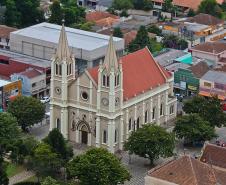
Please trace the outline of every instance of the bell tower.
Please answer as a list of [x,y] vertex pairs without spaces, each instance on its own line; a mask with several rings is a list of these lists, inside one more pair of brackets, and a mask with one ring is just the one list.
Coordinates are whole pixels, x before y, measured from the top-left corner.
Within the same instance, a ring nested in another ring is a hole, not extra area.
[[[96,123],[97,131],[101,126],[102,128],[101,124],[106,124],[107,130],[106,128],[107,134],[107,146],[109,151],[115,152],[115,146],[116,140],[120,146],[122,138],[120,137],[121,133],[121,129],[116,126],[121,124],[122,114],[123,93],[122,77],[123,79],[122,70],[122,64],[118,62],[112,36],[111,35],[109,42],[107,52],[103,63],[99,65],[98,75],[98,79],[97,108],[98,110]],[[100,138],[96,137],[96,145],[99,146],[100,144]],[[100,116],[108,121],[101,121]],[[99,134],[102,135],[102,133]]]
[[[64,24],[63,23],[61,30],[58,44],[55,55],[53,56],[51,64],[51,79],[50,112],[50,131],[54,128],[58,128],[66,139],[68,139],[68,84],[75,79],[75,59],[73,55],[71,53],[69,47],[67,38]],[[58,110],[58,113],[54,110]]]

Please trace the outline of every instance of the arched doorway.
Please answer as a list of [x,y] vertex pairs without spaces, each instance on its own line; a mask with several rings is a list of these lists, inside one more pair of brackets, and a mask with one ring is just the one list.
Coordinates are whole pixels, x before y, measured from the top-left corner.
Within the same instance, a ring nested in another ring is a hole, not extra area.
[[78,122],[78,123],[76,127],[77,133],[78,135],[76,143],[77,142],[83,144],[90,145],[91,141],[91,130],[89,125],[85,121],[82,121]]
[[61,126],[60,119],[58,117],[56,120],[56,127],[60,132],[61,130]]
[[87,125],[83,125],[81,128],[80,133],[81,131],[81,143],[84,144],[88,144],[88,130],[86,126]]

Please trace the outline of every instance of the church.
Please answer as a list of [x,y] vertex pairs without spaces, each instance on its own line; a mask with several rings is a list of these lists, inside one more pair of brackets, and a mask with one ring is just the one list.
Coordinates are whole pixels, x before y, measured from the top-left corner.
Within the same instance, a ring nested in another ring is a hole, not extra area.
[[64,25],[61,30],[58,46],[55,54],[52,58],[51,67],[51,90],[50,113],[50,130],[58,128],[66,139],[73,142],[89,146],[104,147],[113,153],[123,149],[123,144],[132,132],[142,127],[142,125],[149,123],[160,125],[166,124],[176,118],[177,101],[173,94],[173,75],[168,72],[155,61],[150,51],[146,48],[142,49],[119,58],[117,58],[112,36],[110,37],[107,51],[104,59],[99,66],[85,70],[82,74],[78,74],[75,58],[71,52],[68,43]]

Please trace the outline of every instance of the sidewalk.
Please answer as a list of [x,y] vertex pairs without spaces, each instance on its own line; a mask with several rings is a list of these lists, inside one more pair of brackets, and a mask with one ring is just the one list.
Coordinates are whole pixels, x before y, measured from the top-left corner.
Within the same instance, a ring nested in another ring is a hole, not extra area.
[[35,175],[32,171],[24,171],[10,178],[9,179],[9,185],[12,185],[16,183],[24,181],[29,178]]

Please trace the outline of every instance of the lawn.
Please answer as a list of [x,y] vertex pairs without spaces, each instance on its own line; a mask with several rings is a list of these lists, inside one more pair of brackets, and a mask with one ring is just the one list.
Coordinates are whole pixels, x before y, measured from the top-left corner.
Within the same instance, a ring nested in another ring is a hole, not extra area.
[[29,178],[24,181],[25,182],[37,182],[37,177],[35,176],[33,176]]
[[23,166],[11,163],[9,163],[7,164],[7,168],[6,172],[8,177],[11,177],[25,170]]

